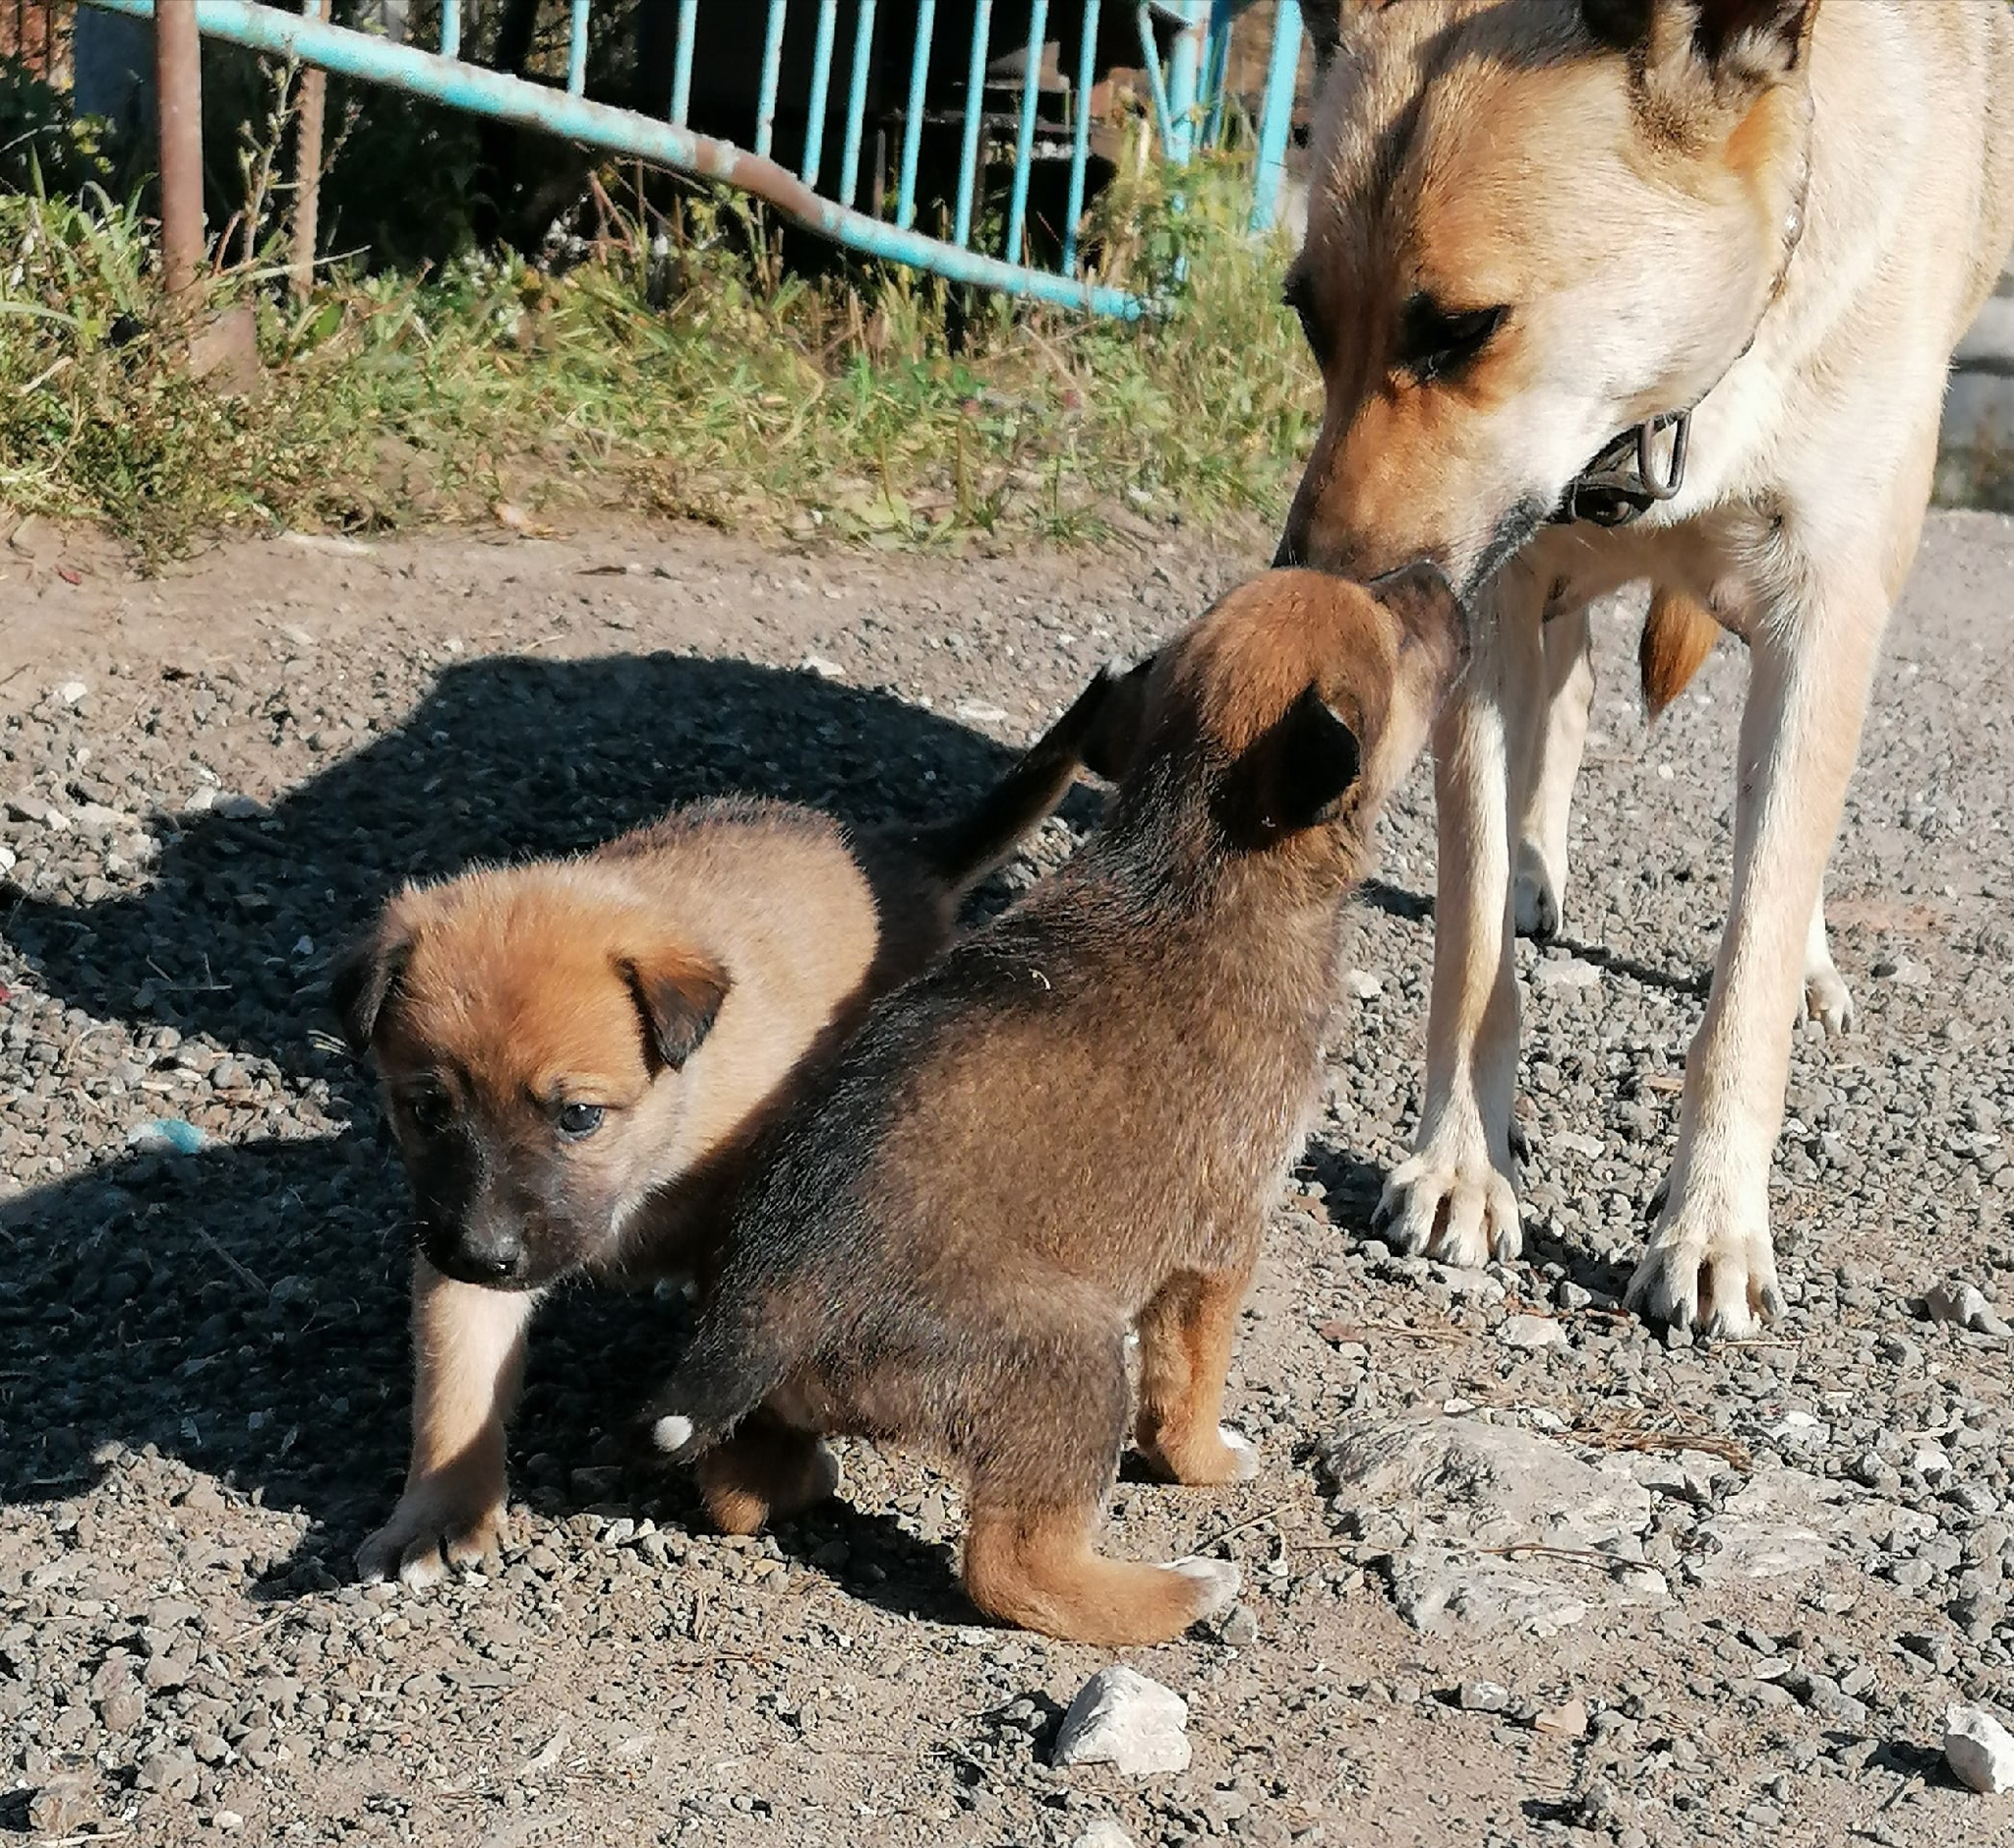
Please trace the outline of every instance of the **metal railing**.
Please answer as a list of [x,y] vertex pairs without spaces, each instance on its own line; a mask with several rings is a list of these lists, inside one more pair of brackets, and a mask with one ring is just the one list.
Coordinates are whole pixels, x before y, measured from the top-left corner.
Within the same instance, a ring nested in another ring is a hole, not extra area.
[[[794,169],[774,157],[791,0],[766,0],[749,148],[691,127],[700,0],[679,0],[665,116],[595,100],[587,92],[590,0],[568,0],[563,88],[491,69],[464,57],[462,0],[441,0],[438,51],[320,20],[316,0],[285,7],[261,0],[158,0],[162,8],[192,9],[200,34],[691,176],[726,183],[767,203],[787,221],[852,251],[919,268],[950,280],[1126,320],[1147,309],[1140,296],[1083,275],[1081,240],[1098,62],[1100,0],[1083,0],[1071,81],[1057,80],[1068,106],[1063,124],[1039,119],[1050,0],[1033,0],[1017,78],[1002,77],[990,41],[994,0],[975,0],[960,118],[933,111],[930,78],[937,0],[910,0],[917,10],[900,121],[900,154],[892,202],[877,171],[862,210],[861,162],[871,89],[881,72],[875,49],[876,0],[856,0],[834,194],[820,190],[830,133],[840,0],[800,0],[816,8],[800,145]],[[1223,136],[1232,29],[1252,0],[1131,0],[1155,130],[1166,160],[1178,167]],[[1271,225],[1290,130],[1303,33],[1298,0],[1279,0],[1258,122],[1253,223]],[[959,131],[948,238],[916,227],[923,128],[931,120]],[[1028,262],[1030,182],[1039,154],[1069,161],[1056,268]],[[1011,145],[1003,240],[997,256],[976,248],[981,167]],[[157,0],[89,0],[104,10],[150,19]],[[988,115],[987,92],[1019,90],[1013,116]],[[1011,144],[991,138],[1011,123]]]

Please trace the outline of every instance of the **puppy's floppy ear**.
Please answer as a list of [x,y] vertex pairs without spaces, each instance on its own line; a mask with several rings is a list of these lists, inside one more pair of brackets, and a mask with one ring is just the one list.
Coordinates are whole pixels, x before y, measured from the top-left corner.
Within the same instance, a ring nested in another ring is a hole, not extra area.
[[1312,681],[1287,710],[1239,756],[1224,779],[1218,805],[1219,820],[1236,845],[1255,848],[1333,818],[1341,800],[1358,777],[1361,765],[1360,743],[1349,725],[1324,699]]
[[351,1052],[360,1059],[369,1052],[382,1012],[400,981],[412,952],[411,926],[388,907],[370,931],[339,954],[330,971],[330,998]]
[[1151,655],[1124,673],[1111,666],[1101,671],[1102,700],[1080,747],[1079,759],[1085,768],[1106,782],[1118,783],[1134,762],[1140,748],[1145,727],[1148,681],[1157,657]]
[[682,947],[644,957],[617,959],[616,970],[633,996],[642,1024],[647,1062],[656,1070],[681,1070],[709,1035],[730,984],[727,975],[708,960]]

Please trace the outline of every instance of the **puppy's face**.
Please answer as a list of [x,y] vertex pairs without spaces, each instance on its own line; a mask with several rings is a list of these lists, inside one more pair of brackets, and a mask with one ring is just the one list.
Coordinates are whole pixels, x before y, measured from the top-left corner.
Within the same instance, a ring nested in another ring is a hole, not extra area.
[[1282,537],[1279,560],[1366,576],[1420,558],[1437,562],[1465,596],[1529,537],[1578,472],[1621,430],[1694,402],[1725,373],[1754,328],[1785,263],[1803,191],[1809,103],[1804,53],[1819,0],[1328,0],[1336,47],[1318,112],[1308,233],[1285,285],[1325,377],[1325,419]]
[[1436,566],[1412,566],[1366,586],[1307,570],[1273,570],[1233,590],[1201,620],[1119,685],[1087,761],[1101,773],[1120,775],[1119,807],[1164,803],[1176,792],[1205,829],[1205,851],[1282,852],[1324,879],[1351,873],[1377,811],[1418,754],[1463,653],[1466,625],[1459,605]]
[[337,970],[334,995],[354,1049],[374,1052],[415,1202],[419,1246],[433,1266],[453,1279],[503,1288],[536,1288],[612,1252],[629,1215],[680,1168],[680,1125],[686,1112],[686,1063],[706,1038],[727,988],[726,977],[630,901],[596,890],[584,869],[558,865],[483,872],[394,898],[372,935]]

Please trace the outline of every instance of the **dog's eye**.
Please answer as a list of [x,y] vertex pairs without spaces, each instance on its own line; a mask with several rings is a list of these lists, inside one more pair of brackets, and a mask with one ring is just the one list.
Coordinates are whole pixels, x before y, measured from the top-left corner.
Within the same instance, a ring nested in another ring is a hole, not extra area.
[[1421,384],[1428,384],[1473,361],[1502,326],[1510,311],[1505,305],[1466,311],[1449,311],[1425,294],[1414,294],[1404,306],[1399,332],[1398,363]]
[[568,1140],[579,1140],[590,1136],[600,1127],[606,1111],[603,1105],[568,1102],[558,1112],[557,1122],[561,1134]]
[[449,1100],[444,1092],[430,1089],[405,1095],[401,1101],[411,1125],[422,1136],[435,1136],[445,1128],[451,1115]]

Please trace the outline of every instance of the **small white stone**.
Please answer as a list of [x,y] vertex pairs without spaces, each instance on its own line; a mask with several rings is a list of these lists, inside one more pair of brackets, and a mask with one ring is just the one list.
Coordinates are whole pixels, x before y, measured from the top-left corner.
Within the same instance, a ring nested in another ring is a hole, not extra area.
[[1499,1338],[1507,1346],[1527,1351],[1567,1346],[1567,1335],[1561,1324],[1550,1317],[1528,1314],[1518,1314],[1508,1317],[1498,1331]]
[[1981,1708],[1954,1705],[1947,1709],[1943,1747],[1946,1762],[1955,1777],[1968,1788],[1981,1794],[1995,1795],[2014,1790],[2014,1739],[1993,1715]]
[[1380,977],[1368,971],[1353,969],[1345,973],[1344,984],[1349,993],[1357,999],[1367,1001],[1378,997],[1383,991],[1383,983]]
[[1099,1670],[1080,1691],[1061,1721],[1052,1759],[1059,1768],[1082,1763],[1111,1763],[1124,1774],[1136,1777],[1185,1771],[1191,1760],[1191,1747],[1186,1734],[1187,1702],[1171,1690],[1122,1665]]
[[228,1809],[223,1809],[216,1812],[212,1819],[214,1826],[221,1832],[233,1832],[242,1827],[244,1819],[240,1814]]
[[1529,978],[1536,986],[1560,989],[1580,989],[1600,986],[1601,971],[1594,965],[1577,957],[1545,957],[1533,964]]
[[979,724],[996,724],[1004,721],[1009,715],[1000,706],[979,702],[960,702],[955,709],[955,716],[969,723]]
[[89,689],[87,684],[80,680],[72,680],[62,684],[57,689],[59,698],[67,705],[75,705],[89,694]]
[[1132,1839],[1118,1823],[1109,1818],[1098,1818],[1090,1822],[1073,1840],[1070,1848],[1135,1848]]
[[1942,1448],[1933,1444],[1925,1444],[1911,1456],[1910,1466],[1929,1483],[1939,1482],[1950,1473],[1950,1459]]
[[837,681],[846,679],[846,671],[840,664],[815,654],[807,654],[800,664],[802,668],[826,680]]
[[1946,1281],[1936,1285],[1925,1295],[1925,1308],[1933,1320],[1982,1334],[2005,1339],[2011,1331],[2008,1324],[1994,1313],[1977,1286]]

